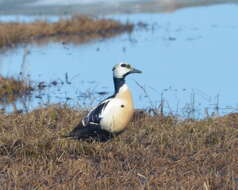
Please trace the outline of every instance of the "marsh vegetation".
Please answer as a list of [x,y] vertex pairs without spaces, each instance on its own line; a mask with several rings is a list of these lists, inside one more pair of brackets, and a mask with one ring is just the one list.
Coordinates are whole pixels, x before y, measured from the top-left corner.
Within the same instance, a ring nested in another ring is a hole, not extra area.
[[72,190],[81,189],[173,189],[236,189],[238,185],[238,154],[237,150],[238,142],[238,114],[232,114],[222,117],[198,121],[194,120],[179,120],[173,117],[150,116],[143,112],[137,111],[133,120],[123,134],[108,142],[104,143],[95,142],[91,143],[66,139],[60,137],[70,131],[81,119],[85,115],[85,111],[76,110],[63,105],[54,105],[25,114],[0,114],[0,185],[2,190],[14,189],[68,189]]
[[52,23],[45,21],[40,20],[30,23],[21,23],[15,22],[3,23],[5,22],[0,23],[0,48],[7,47],[13,47],[20,43],[27,43],[35,41],[45,40],[50,41],[50,40],[62,42],[66,42],[70,41],[76,43],[80,43],[88,41],[93,39],[110,37],[114,36],[123,32],[131,32],[133,29],[133,24],[127,23],[124,24],[110,19],[96,19],[84,16],[74,16],[69,19],[61,19],[57,22]]
[[29,95],[33,89],[29,82],[25,81],[26,80],[19,79],[12,77],[6,77],[0,76],[0,103],[14,102],[18,98],[20,97]]

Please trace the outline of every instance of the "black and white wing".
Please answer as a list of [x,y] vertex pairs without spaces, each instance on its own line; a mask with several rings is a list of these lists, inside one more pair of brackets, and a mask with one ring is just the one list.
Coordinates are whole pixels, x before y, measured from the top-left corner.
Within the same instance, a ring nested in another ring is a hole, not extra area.
[[78,139],[91,139],[89,138],[96,139],[101,141],[105,141],[111,138],[112,138],[112,134],[102,129],[101,130],[100,122],[102,118],[101,117],[106,107],[111,100],[112,100],[113,96],[111,96],[104,100],[100,103],[88,113],[86,117],[69,133],[70,134],[63,137],[68,137]]
[[100,125],[100,120],[102,119],[101,116],[107,105],[110,101],[111,101],[112,97],[108,97],[108,98],[104,100],[100,103],[87,114],[87,115],[81,122],[83,126],[92,125]]

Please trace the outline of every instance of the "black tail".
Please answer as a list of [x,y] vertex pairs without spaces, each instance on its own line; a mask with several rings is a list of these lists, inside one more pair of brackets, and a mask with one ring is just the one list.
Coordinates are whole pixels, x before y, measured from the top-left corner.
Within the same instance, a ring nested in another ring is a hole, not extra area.
[[114,137],[112,133],[109,132],[102,129],[101,128],[100,126],[96,125],[92,125],[84,127],[80,124],[74,128],[69,134],[70,135],[63,136],[67,138],[67,137],[75,139],[88,140],[90,141],[93,140],[104,142],[109,140],[113,138]]

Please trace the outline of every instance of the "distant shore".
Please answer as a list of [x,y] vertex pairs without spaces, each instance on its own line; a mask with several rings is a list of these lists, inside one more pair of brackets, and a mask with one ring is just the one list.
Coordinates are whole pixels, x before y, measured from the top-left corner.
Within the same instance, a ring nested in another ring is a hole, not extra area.
[[21,0],[21,2],[14,0],[8,1],[0,0],[0,15],[55,15],[67,15],[80,14],[98,16],[117,14],[124,14],[137,13],[144,12],[142,13],[164,12],[168,12],[175,11],[181,8],[191,7],[196,6],[205,6],[226,3],[233,3],[237,4],[238,0],[151,0],[147,1],[137,0],[129,0],[127,1],[123,0],[111,2],[105,0],[99,1],[101,2],[90,0],[88,4],[84,1],[76,1],[76,3],[72,3],[72,1],[67,1],[68,3],[64,0],[60,3],[52,1],[48,4],[44,1],[43,3],[39,3],[33,0]]

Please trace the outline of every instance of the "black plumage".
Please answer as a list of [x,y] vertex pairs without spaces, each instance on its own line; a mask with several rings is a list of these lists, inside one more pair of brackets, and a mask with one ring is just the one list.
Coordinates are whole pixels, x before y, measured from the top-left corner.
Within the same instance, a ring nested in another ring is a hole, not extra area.
[[104,142],[109,140],[115,136],[111,133],[105,130],[101,129],[100,125],[90,124],[85,127],[81,123],[73,129],[69,134],[69,135],[65,137],[70,137],[74,139],[88,140],[89,141],[94,140]]
[[108,97],[108,98],[102,101],[98,106],[91,110],[88,114],[82,121],[82,125],[85,126],[89,125],[90,124],[98,124],[99,126],[101,118],[101,114],[104,110],[107,105],[112,97]]
[[102,129],[100,125],[101,115],[101,114],[107,105],[110,101],[110,99],[114,96],[111,96],[101,102],[98,106],[91,110],[85,118],[70,132],[68,136],[64,136],[66,137],[70,137],[74,139],[89,140],[95,140],[104,142],[114,137],[114,134]]

